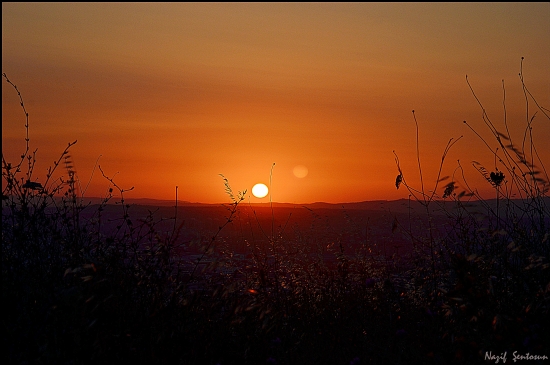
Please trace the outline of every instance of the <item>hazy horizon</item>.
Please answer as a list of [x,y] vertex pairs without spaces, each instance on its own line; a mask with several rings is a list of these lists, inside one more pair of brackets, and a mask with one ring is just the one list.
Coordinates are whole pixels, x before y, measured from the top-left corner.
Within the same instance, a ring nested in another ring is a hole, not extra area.
[[[314,202],[305,202],[263,201],[259,199],[251,200],[252,196],[248,196],[238,204],[241,206],[268,207],[266,208],[290,207],[322,208],[341,209],[371,209],[373,205],[377,205],[376,209],[385,208],[384,204],[398,204],[409,207],[409,198],[363,200],[361,201],[337,202],[316,201]],[[125,194],[124,198],[125,204],[146,206],[165,207],[175,207],[175,199],[171,199],[139,198],[129,197]],[[215,206],[217,207],[230,205],[234,202],[228,197],[223,201],[207,203],[178,199],[178,207],[195,206]],[[93,196],[83,196],[78,199],[84,204],[98,205],[105,202],[105,197]],[[463,198],[461,202],[474,205],[479,202],[483,204],[495,204],[497,199],[491,198],[480,200],[474,196]],[[444,204],[456,204],[452,199],[432,199],[432,207],[436,209]],[[114,195],[106,203],[116,205],[120,204],[120,195]],[[410,202],[410,207],[423,204],[411,197]],[[524,201],[524,199],[518,198],[514,199],[510,198],[509,201]],[[550,197],[544,197],[541,199],[546,200],[550,203]]]

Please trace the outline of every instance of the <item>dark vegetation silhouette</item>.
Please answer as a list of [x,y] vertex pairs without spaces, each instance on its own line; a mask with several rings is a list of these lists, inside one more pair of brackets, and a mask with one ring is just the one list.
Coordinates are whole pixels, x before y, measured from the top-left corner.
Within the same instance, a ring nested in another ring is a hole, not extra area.
[[[33,174],[38,151],[30,149],[29,116],[18,88],[3,74],[18,95],[25,118],[25,150],[14,164],[2,157],[2,299],[3,363],[18,364],[377,364],[468,364],[485,362],[486,353],[518,352],[550,356],[549,310],[550,300],[548,174],[533,142],[533,121],[536,114],[550,122],[548,113],[529,92],[520,73],[526,107],[525,133],[521,141],[511,139],[505,113],[504,132],[498,130],[471,89],[482,110],[482,118],[495,140],[486,142],[470,124],[465,125],[485,143],[495,162],[493,167],[472,164],[494,189],[495,199],[486,200],[469,185],[460,161],[451,176],[443,176],[445,157],[457,140],[451,139],[442,153],[439,175],[430,191],[423,180],[416,114],[418,167],[420,174],[420,188],[409,182],[396,154],[396,189],[405,188],[409,193],[406,212],[393,215],[389,235],[402,235],[408,246],[393,252],[374,236],[368,222],[359,224],[351,212],[342,211],[347,227],[337,229],[315,209],[307,208],[312,219],[308,231],[289,224],[290,216],[276,224],[273,203],[262,209],[246,204],[244,191],[234,194],[227,179],[221,176],[228,196],[224,222],[197,235],[186,234],[189,221],[181,219],[186,207],[178,207],[177,192],[173,217],[162,218],[152,209],[137,219],[125,197],[126,191],[98,167],[108,186],[108,194],[100,204],[87,204],[69,156],[72,141],[43,178]],[[229,238],[222,233],[231,225],[241,238]],[[64,160],[66,177],[54,178],[62,172]]]

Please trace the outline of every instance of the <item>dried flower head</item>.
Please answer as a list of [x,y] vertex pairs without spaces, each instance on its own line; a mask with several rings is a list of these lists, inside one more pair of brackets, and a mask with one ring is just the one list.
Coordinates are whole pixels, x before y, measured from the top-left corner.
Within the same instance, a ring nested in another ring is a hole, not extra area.
[[496,171],[498,172],[491,172],[490,175],[491,182],[497,187],[501,185],[501,184],[504,179],[505,175],[500,171]]
[[449,182],[445,187],[444,191],[443,198],[447,198],[448,197],[452,194],[455,189],[455,182]]
[[395,184],[397,189],[399,189],[399,187],[402,181],[402,174],[398,174],[400,175],[397,175]]

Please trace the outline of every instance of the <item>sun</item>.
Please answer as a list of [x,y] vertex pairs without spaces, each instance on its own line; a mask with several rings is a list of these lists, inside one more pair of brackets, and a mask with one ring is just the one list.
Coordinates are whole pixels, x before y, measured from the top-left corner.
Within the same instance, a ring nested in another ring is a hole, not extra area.
[[259,183],[255,185],[254,185],[252,189],[252,193],[255,197],[260,198],[264,198],[268,193],[268,188],[265,184]]

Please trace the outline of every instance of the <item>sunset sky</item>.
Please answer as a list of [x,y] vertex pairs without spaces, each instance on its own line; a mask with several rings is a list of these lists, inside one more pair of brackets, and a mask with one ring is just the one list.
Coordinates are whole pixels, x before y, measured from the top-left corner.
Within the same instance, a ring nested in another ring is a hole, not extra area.
[[[502,79],[505,83],[507,117],[512,135],[521,140],[526,124],[525,100],[518,75],[522,56],[525,83],[540,105],[550,109],[550,2],[532,3],[2,3],[2,71],[19,88],[29,114],[31,150],[38,149],[34,180],[44,182],[47,169],[58,158],[68,142],[79,140],[70,153],[86,196],[104,196],[110,184],[97,169],[91,178],[96,162],[122,188],[136,187],[126,197],[135,198],[174,199],[176,184],[180,200],[208,203],[228,202],[221,174],[227,178],[234,192],[247,189],[247,201],[254,183],[271,184],[272,201],[294,203],[328,202],[337,203],[409,197],[406,189],[395,189],[395,149],[408,182],[419,187],[413,108],[418,121],[423,174],[427,189],[434,184],[443,151],[449,139],[464,136],[449,152],[442,174],[451,176],[459,159],[471,184],[489,193],[490,187],[472,166],[473,159],[494,171],[494,158],[480,139],[463,123],[464,119],[496,148],[481,117],[481,111],[466,82],[467,77],[497,128],[504,130]],[[15,163],[25,148],[25,120],[16,91],[2,79],[2,154]],[[550,167],[550,122],[538,114],[533,124],[534,141],[544,162]],[[251,196],[250,202],[267,201],[259,199]],[[536,110],[530,102],[530,115]]]

